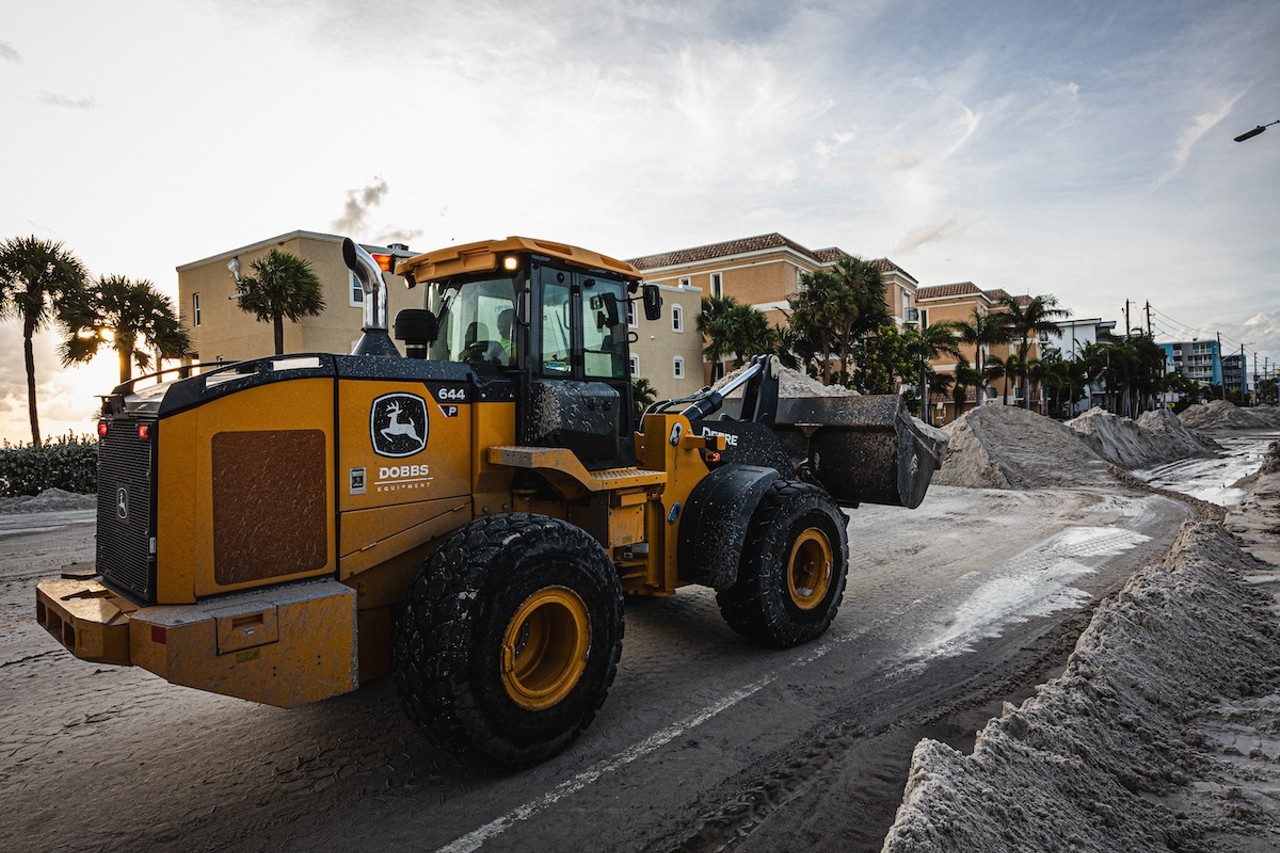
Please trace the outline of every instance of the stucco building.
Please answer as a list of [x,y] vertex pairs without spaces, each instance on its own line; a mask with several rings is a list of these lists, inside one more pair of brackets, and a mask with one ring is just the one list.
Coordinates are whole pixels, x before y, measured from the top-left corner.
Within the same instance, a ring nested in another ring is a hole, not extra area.
[[[836,247],[811,250],[776,232],[649,255],[629,260],[645,275],[646,281],[685,291],[699,291],[702,296],[727,296],[761,311],[772,326],[787,326],[788,299],[799,293],[801,277],[806,273],[833,266],[849,253]],[[914,304],[918,283],[910,274],[887,258],[873,261],[880,269],[885,285],[885,303],[889,314],[899,326],[914,320]],[[700,310],[700,301],[686,319],[696,332],[696,318]]]
[[[272,323],[258,321],[255,316],[240,309],[235,301],[236,283],[227,265],[234,259],[238,259],[242,276],[252,275],[252,262],[266,257],[272,249],[288,252],[310,263],[323,288],[325,306],[321,315],[284,323],[284,349],[285,353],[314,352],[349,353],[361,336],[363,291],[342,260],[340,236],[299,230],[220,253],[177,267],[181,319],[192,335],[194,351],[193,362],[204,363],[245,359],[274,354]],[[423,290],[408,290],[401,278],[389,274],[388,305],[391,320],[403,308],[423,306]],[[389,252],[389,247],[364,245],[370,252]]]

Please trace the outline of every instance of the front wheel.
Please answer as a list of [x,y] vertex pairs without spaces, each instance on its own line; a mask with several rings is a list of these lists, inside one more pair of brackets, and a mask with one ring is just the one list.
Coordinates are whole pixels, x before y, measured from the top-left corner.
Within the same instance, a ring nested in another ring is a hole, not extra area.
[[396,679],[406,710],[431,741],[460,756],[507,765],[525,765],[544,760],[569,745],[589,723],[603,702],[616,672],[623,631],[621,584],[613,564],[601,546],[580,528],[548,517],[518,513],[479,519],[453,534],[426,563],[411,587],[397,629],[393,655]]
[[825,632],[836,615],[843,596],[847,573],[848,547],[845,516],[827,493],[812,484],[778,479],[763,496],[753,516],[734,585],[717,594],[717,602],[728,625],[751,641],[764,645],[787,647],[810,641]]

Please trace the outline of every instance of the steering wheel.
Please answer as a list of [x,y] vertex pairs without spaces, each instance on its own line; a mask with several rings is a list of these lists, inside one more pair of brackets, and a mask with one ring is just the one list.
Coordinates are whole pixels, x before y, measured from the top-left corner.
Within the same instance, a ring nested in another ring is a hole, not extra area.
[[466,347],[465,361],[475,363],[489,363],[500,366],[507,365],[507,352],[498,341],[480,340],[471,344]]

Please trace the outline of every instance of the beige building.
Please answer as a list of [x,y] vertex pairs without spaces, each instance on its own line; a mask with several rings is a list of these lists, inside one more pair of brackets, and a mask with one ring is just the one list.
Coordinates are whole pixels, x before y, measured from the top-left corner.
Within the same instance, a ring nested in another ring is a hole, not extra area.
[[[805,273],[832,266],[849,253],[835,247],[811,250],[775,232],[767,234],[636,258],[629,261],[643,272],[647,281],[662,284],[700,288],[707,296],[728,296],[759,309],[773,325],[785,326],[789,299],[799,293],[800,277]],[[888,259],[876,259],[886,284],[885,301],[890,315],[901,326],[912,306],[918,283],[908,273]]]
[[[645,274],[646,281],[685,291],[695,290],[706,296],[727,296],[761,310],[772,326],[787,326],[788,299],[799,293],[801,275],[832,266],[849,254],[836,246],[812,251],[777,232],[636,258],[629,261]],[[917,282],[911,275],[887,258],[874,261],[880,268],[885,285],[885,300],[888,313],[900,327],[912,319]],[[687,318],[695,331],[700,305],[699,301]]]
[[[974,310],[984,316],[1002,311],[1001,300],[1011,297],[1004,289],[983,290],[970,281],[918,288],[915,298],[920,320],[927,326],[942,322],[972,322]],[[958,417],[952,396],[934,394],[930,398],[935,423],[946,423]],[[987,385],[984,392],[984,402],[1005,402],[1005,379],[998,379]],[[986,354],[1003,360],[1018,350],[1019,342],[984,347]],[[1008,404],[1022,405],[1020,382],[1010,379],[1008,383]],[[933,362],[933,368],[940,373],[954,373],[956,365],[954,359],[945,356]],[[974,346],[970,344],[961,344],[961,353],[971,366],[976,368]],[[1029,342],[1028,359],[1040,358],[1040,341],[1034,336]],[[970,387],[966,392],[966,409],[975,405],[977,400],[976,390]],[[1032,409],[1042,406],[1038,389],[1032,388]],[[1020,296],[1019,301],[1030,300],[1030,296]]]
[[703,337],[697,327],[697,318],[701,310],[702,290],[687,284],[674,286],[658,283],[663,297],[662,317],[656,321],[646,321],[639,303],[629,302],[628,317],[629,327],[634,339],[630,346],[631,376],[645,378],[655,389],[659,399],[675,399],[688,396],[701,389],[705,383],[703,364]]
[[[322,315],[284,324],[284,350],[288,353],[312,352],[349,353],[361,336],[364,292],[342,260],[340,236],[298,230],[177,267],[181,319],[191,333],[195,355],[192,362],[205,363],[238,360],[274,354],[272,323],[258,321],[255,316],[240,309],[234,299],[237,285],[227,264],[238,259],[242,276],[252,275],[252,263],[277,248],[308,261],[323,286],[325,305]],[[420,289],[408,290],[400,277],[389,275],[388,314],[391,322],[401,308],[422,307],[424,292]],[[388,247],[365,245],[370,252],[388,252]]]

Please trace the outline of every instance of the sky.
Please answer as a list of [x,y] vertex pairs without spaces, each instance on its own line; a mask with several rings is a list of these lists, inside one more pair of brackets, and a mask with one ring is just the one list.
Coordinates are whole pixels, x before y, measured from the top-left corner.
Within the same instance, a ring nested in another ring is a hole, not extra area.
[[[812,249],[834,246],[867,258],[889,257],[924,286],[966,281],[1016,294],[1051,294],[1076,317],[1122,320],[1127,299],[1135,327],[1149,315],[1157,340],[1222,337],[1225,348],[1274,367],[1280,356],[1280,124],[1241,144],[1232,137],[1280,118],[1280,1],[1058,2],[668,0],[380,0],[125,0],[115,3],[44,0],[0,6],[0,239],[31,235],[63,243],[94,273],[147,279],[176,297],[176,266],[297,229],[346,234],[366,243],[402,239],[416,250],[513,234],[549,238],[628,258],[776,231]],[[62,371],[52,330],[36,339],[41,425],[45,434],[91,431],[99,394],[114,384],[113,359]],[[29,440],[19,326],[0,324],[0,439]]]

